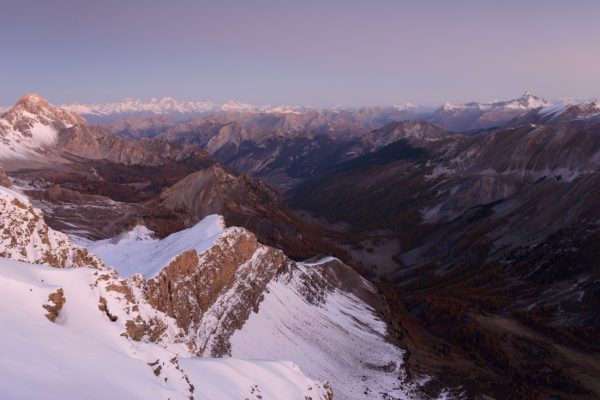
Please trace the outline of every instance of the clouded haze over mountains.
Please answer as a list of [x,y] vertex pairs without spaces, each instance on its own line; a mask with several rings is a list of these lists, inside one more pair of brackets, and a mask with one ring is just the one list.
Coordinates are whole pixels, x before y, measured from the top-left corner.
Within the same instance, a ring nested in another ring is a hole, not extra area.
[[211,2],[146,0],[87,2],[73,0],[49,1],[3,1],[0,17],[0,36],[3,42],[2,59],[0,63],[0,105],[10,105],[25,92],[39,92],[55,103],[78,101],[114,101],[129,96],[144,98],[170,96],[185,100],[206,98],[219,102],[233,99],[258,104],[367,105],[409,102],[432,104],[447,101],[487,100],[491,97],[511,98],[527,89],[546,98],[597,96],[600,85],[599,2],[593,0],[555,1],[351,1],[218,1]]

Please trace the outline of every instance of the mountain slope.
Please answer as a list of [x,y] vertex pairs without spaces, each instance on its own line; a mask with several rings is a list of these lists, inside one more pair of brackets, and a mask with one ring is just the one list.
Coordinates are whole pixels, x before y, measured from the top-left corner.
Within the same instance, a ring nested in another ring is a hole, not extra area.
[[[185,334],[184,342],[193,353],[208,356],[228,356],[264,359],[291,359],[309,376],[329,381],[335,395],[347,399],[377,398],[383,393],[401,398],[414,398],[419,388],[408,382],[400,389],[396,388],[399,379],[405,379],[402,368],[402,351],[388,341],[386,325],[379,317],[387,308],[373,286],[344,264],[331,258],[314,263],[294,263],[277,250],[261,245],[251,233],[239,228],[223,228],[222,220],[212,215],[196,226],[161,240],[153,239],[140,227],[113,240],[84,243],[87,248],[107,260],[126,276],[131,275],[126,285],[136,297],[140,295],[156,308],[175,320]],[[139,283],[134,272],[143,274],[147,280],[143,286]],[[137,324],[143,337],[148,326]],[[159,271],[153,265],[164,264]],[[364,348],[370,349],[369,354],[364,354]]]
[[[186,348],[164,348],[152,343],[136,342],[122,338],[123,324],[110,321],[98,308],[98,298],[103,295],[99,288],[93,288],[96,281],[95,270],[85,268],[60,270],[12,261],[0,258],[0,296],[2,312],[1,351],[9,361],[1,365],[0,391],[6,398],[17,399],[45,398],[50,399],[79,398],[97,399],[116,398],[143,399],[209,399],[213,398],[232,399],[260,394],[265,398],[303,399],[307,396],[327,400],[327,392],[319,384],[304,377],[294,364],[283,362],[255,362],[232,359],[224,360],[207,360],[185,358]],[[59,288],[65,293],[66,301],[54,323],[45,318],[42,306],[48,303],[48,296]],[[110,300],[109,305],[111,312],[117,312],[117,305]]]
[[552,103],[533,95],[526,91],[521,97],[513,100],[505,101],[496,101],[488,103],[479,103],[475,102],[462,105],[458,105],[446,103],[434,112],[428,120],[434,124],[449,130],[458,131],[465,131],[492,128],[502,126],[514,118],[519,116],[531,110],[539,109],[550,106]]
[[28,158],[43,159],[47,157],[48,149],[57,144],[59,131],[85,122],[80,116],[63,110],[51,107],[44,99],[34,93],[24,96],[11,108],[0,115],[0,159],[9,160],[24,160]]
[[[396,319],[414,362],[409,364],[418,370],[425,365],[441,374],[449,385],[461,383],[471,391],[497,397],[519,398],[559,396],[586,399],[595,397],[600,389],[591,377],[599,371],[597,336],[598,332],[597,283],[600,276],[596,260],[597,254],[599,181],[600,131],[592,118],[574,116],[562,121],[516,124],[481,135],[452,135],[432,143],[399,141],[372,153],[339,164],[326,174],[308,181],[286,194],[292,206],[305,210],[332,223],[346,222],[357,239],[348,250],[355,260],[373,260],[374,272],[386,277],[392,287],[388,293],[391,303],[397,306]],[[473,379],[461,378],[460,365],[466,366]],[[579,361],[586,363],[586,368],[579,368]]]
[[[4,207],[2,211],[6,237],[16,239],[3,244],[4,252],[0,260],[0,290],[2,330],[0,347],[8,361],[1,366],[0,391],[3,396],[18,399],[43,397],[52,399],[65,398],[163,398],[182,399],[215,397],[236,399],[242,396],[266,396],[276,398],[303,399],[307,396],[324,400],[331,398],[331,389],[303,376],[298,367],[288,362],[255,362],[231,359],[218,361],[192,359],[198,338],[182,331],[179,321],[156,309],[142,292],[143,280],[138,274],[125,281],[115,271],[105,267],[97,258],[71,242],[67,236],[53,231],[46,226],[39,211],[32,208],[25,197],[6,188],[0,188]],[[44,252],[36,251],[22,252],[18,249],[36,249],[39,241],[38,232],[20,232],[16,230],[23,218],[23,214],[36,219],[36,229],[45,232],[50,241],[41,241],[50,248]],[[24,258],[33,263],[46,264],[49,251],[67,255],[57,260],[55,266],[29,264],[4,257]],[[86,253],[86,258],[75,264],[71,256]],[[188,232],[188,242],[202,229]],[[238,250],[235,246],[228,250],[233,254]]]
[[[333,258],[313,263],[294,263],[280,251],[260,244],[254,235],[241,228],[225,228],[223,217],[209,216],[195,226],[158,240],[147,228],[140,226],[115,238],[94,242],[78,238],[79,246],[63,235],[56,251],[75,249],[86,253],[79,245],[83,245],[93,254],[86,258],[96,263],[96,271],[81,265],[81,272],[56,275],[43,268],[29,270],[44,299],[59,290],[65,301],[55,312],[57,324],[69,323],[78,328],[72,335],[86,334],[87,340],[98,340],[120,348],[128,343],[131,350],[119,356],[143,360],[142,369],[128,365],[139,361],[122,361],[123,368],[143,371],[150,362],[146,377],[152,378],[158,364],[153,364],[157,358],[165,362],[159,376],[173,383],[154,389],[160,393],[170,393],[175,398],[189,388],[185,375],[191,381],[207,382],[201,376],[194,379],[194,362],[179,360],[190,367],[180,371],[161,348],[180,357],[203,356],[229,356],[265,359],[292,359],[306,373],[323,381],[329,380],[334,391],[342,398],[375,398],[384,393],[407,399],[417,396],[418,387],[407,381],[400,390],[396,387],[399,379],[405,379],[402,367],[403,352],[390,342],[386,325],[381,319],[387,308],[375,288],[350,268]],[[38,217],[40,230],[53,232],[44,224],[40,211],[32,209],[25,197],[6,188],[0,188],[11,206],[19,198],[26,207],[14,206]],[[10,242],[9,254],[19,255],[16,249],[36,243],[38,233]],[[85,395],[85,389],[73,385],[69,393],[48,384],[49,392],[58,395]],[[76,368],[78,361],[72,354],[54,360],[65,368]],[[274,364],[263,367],[285,374],[298,369],[289,364]],[[20,336],[31,327],[21,327],[15,319],[6,323]],[[51,356],[52,351],[43,339],[33,351]],[[6,221],[21,221],[21,215],[6,208]],[[46,263],[44,253],[35,253],[28,260],[32,262]],[[269,393],[266,383],[282,379],[275,375],[263,381],[261,393]],[[110,386],[97,393],[118,395],[120,389]],[[85,343],[73,337],[73,346],[85,353]],[[273,346],[255,347],[265,337],[271,338]],[[236,359],[217,367],[226,370],[239,364]],[[78,368],[80,376],[92,373],[93,368]],[[97,256],[118,270],[109,270],[99,262]],[[209,364],[199,373],[214,376]],[[97,351],[112,355],[115,351],[100,346]],[[61,259],[61,267],[72,265],[70,259]],[[104,363],[120,362],[107,356]],[[317,383],[307,383],[315,389],[322,388]],[[135,380],[147,378],[124,374]],[[77,299],[75,309],[70,306],[73,298]],[[43,307],[35,300],[30,307]],[[297,376],[294,382],[308,382]],[[362,352],[366,348],[371,349],[368,356]],[[109,330],[102,328],[103,324],[111,325]],[[236,393],[243,393],[244,388],[238,388]],[[46,284],[43,291],[39,279]],[[322,386],[324,395],[330,390]],[[226,376],[219,379],[240,379]],[[288,305],[283,311],[281,301]],[[18,233],[7,229],[7,234]]]
[[[301,220],[288,209],[274,190],[267,185],[223,166],[205,151],[192,144],[176,144],[161,138],[133,140],[113,135],[100,127],[88,125],[81,117],[51,105],[36,95],[29,95],[4,115],[5,120],[14,120],[13,116],[22,114],[21,110],[25,106],[28,120],[47,124],[54,129],[55,138],[41,149],[33,148],[34,153],[23,153],[23,159],[18,162],[0,155],[0,165],[5,166],[10,177],[32,197],[37,205],[46,211],[49,224],[66,232],[86,235],[93,238],[111,237],[141,221],[154,231],[163,236],[193,225],[208,214],[220,213],[229,224],[244,226],[254,231],[264,243],[282,248],[292,257],[309,257],[319,253],[328,253],[330,249],[316,234],[316,228]],[[15,141],[24,140],[29,133],[26,126],[16,124]],[[10,149],[10,145],[0,143],[0,148]]]
[[[407,134],[412,129],[424,128],[423,135],[431,138],[435,137],[435,130],[467,131],[474,133],[496,128],[531,111],[551,107],[553,104],[528,93],[514,100],[458,105],[446,104],[436,110],[423,107],[367,107],[356,109],[298,109],[291,113],[258,108],[241,112],[228,112],[223,110],[182,120],[170,121],[165,117],[124,116],[121,120],[104,122],[108,130],[118,135],[128,137],[161,137],[171,142],[193,144],[205,149],[218,160],[236,170],[252,174],[285,191],[307,179],[323,174],[334,164],[378,149],[393,141],[391,134],[393,124],[404,123],[408,126],[397,126]],[[381,135],[377,138],[373,138],[372,131]],[[427,122],[438,127],[426,127]],[[390,132],[383,132],[385,125]]]
[[266,288],[264,300],[259,304],[257,312],[252,314],[242,328],[231,337],[231,354],[235,357],[247,358],[292,359],[305,371],[310,371],[315,376],[329,376],[335,395],[344,398],[377,398],[385,393],[392,398],[406,398],[411,385],[407,383],[402,387],[397,384],[406,378],[402,370],[403,353],[396,347],[382,339],[388,334],[386,324],[374,313],[373,306],[379,307],[383,305],[372,286],[351,272],[348,267],[335,260],[325,259],[315,263],[301,263],[298,267],[270,282]]

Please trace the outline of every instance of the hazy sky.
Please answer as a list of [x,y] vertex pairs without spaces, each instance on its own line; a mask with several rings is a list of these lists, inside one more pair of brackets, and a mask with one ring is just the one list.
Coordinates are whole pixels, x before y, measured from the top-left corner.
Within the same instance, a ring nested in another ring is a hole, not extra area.
[[37,92],[56,103],[77,101],[115,101],[129,96],[142,98],[170,96],[183,100],[243,101],[257,104],[338,105],[366,105],[403,103],[436,104],[441,102],[515,98],[527,89],[546,98],[600,96],[600,1],[596,0],[477,0],[403,1],[349,0],[289,1],[281,0],[207,1],[179,0],[39,0],[0,0],[0,106],[14,103],[24,92]]

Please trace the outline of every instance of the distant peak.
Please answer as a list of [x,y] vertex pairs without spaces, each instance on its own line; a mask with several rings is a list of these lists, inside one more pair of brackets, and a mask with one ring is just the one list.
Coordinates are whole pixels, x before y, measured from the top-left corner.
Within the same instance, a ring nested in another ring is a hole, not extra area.
[[48,101],[36,93],[28,93],[23,96],[17,101],[17,105],[21,104],[26,105],[45,105],[43,106],[49,105]]
[[521,97],[521,98],[526,99],[535,99],[540,100],[543,98],[540,96],[538,96],[531,92],[532,91],[526,90],[528,91],[525,91]]
[[23,96],[17,101],[12,109],[15,112],[20,113],[21,111],[25,111],[35,115],[46,112],[51,112],[54,108],[48,101],[41,96],[35,93],[30,93]]
[[39,94],[35,93],[27,93],[21,97],[21,100],[26,101],[36,101],[45,100]]
[[523,94],[520,98],[507,102],[499,103],[505,106],[510,106],[520,108],[525,108],[529,109],[546,107],[552,104],[541,97],[540,97],[533,94],[527,90]]
[[448,102],[446,102],[442,104],[441,109],[445,111],[452,111],[458,108],[463,108],[459,105],[458,105]]
[[15,123],[19,120],[36,118],[45,125],[49,125],[53,123],[59,123],[65,125],[72,125],[86,122],[78,115],[71,113],[53,105],[37,93],[30,93],[21,97],[14,106],[6,111],[4,118],[8,118],[11,123]]

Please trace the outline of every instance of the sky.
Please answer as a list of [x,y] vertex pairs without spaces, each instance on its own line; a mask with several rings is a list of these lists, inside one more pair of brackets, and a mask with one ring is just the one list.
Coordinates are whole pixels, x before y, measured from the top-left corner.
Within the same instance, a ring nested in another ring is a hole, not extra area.
[[600,0],[438,0],[301,0],[217,0],[213,1],[191,0],[0,0],[0,105],[12,105],[23,93],[36,92],[55,103],[118,101],[126,97],[144,98],[170,96],[180,100],[241,101],[259,105],[274,104],[325,106],[389,105],[407,103],[434,105],[447,101],[460,102],[518,98],[526,90],[548,99],[569,97],[590,98],[600,97]]

